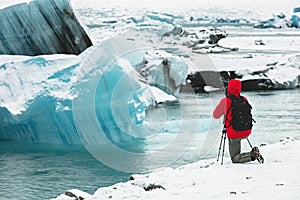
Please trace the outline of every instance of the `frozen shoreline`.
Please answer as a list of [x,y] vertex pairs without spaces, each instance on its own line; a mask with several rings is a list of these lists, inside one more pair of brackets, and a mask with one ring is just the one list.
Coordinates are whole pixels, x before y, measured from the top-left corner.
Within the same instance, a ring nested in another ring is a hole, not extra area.
[[164,199],[193,199],[197,198],[208,199],[246,199],[290,199],[298,199],[298,190],[300,187],[300,178],[298,166],[300,165],[300,157],[298,151],[300,147],[300,141],[288,138],[277,143],[260,147],[261,152],[265,158],[265,163],[261,165],[256,161],[245,164],[232,164],[229,157],[224,157],[224,165],[222,165],[214,159],[202,160],[175,169],[167,168],[158,170],[149,174],[141,175],[132,175],[130,181],[123,183],[118,183],[109,187],[100,188],[92,195],[76,189],[72,189],[57,197],[56,200],[70,200],[83,198],[88,199],[155,199],[159,200]]

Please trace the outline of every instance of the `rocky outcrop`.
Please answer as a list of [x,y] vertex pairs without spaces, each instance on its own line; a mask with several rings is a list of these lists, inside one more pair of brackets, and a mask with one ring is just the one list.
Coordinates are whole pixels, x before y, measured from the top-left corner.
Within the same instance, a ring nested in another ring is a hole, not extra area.
[[[245,91],[266,90],[283,89],[292,89],[296,88],[300,86],[300,65],[299,67],[300,56],[295,56],[290,58],[289,58],[287,62],[280,64],[276,63],[272,65],[267,65],[265,69],[258,70],[254,71],[248,70],[240,70],[218,71],[201,71],[193,73],[188,75],[186,81],[193,89],[195,93],[207,92],[206,85],[215,89],[224,89],[227,85],[228,81],[232,79],[240,79],[242,82],[242,90]],[[185,91],[187,86],[183,86],[180,91]]]

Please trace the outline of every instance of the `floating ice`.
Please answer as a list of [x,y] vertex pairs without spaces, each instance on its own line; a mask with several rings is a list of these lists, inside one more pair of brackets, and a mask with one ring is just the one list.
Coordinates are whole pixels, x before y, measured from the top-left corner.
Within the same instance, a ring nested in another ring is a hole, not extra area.
[[186,30],[181,27],[174,27],[173,30],[165,32],[162,36],[162,42],[172,45],[180,45],[188,47],[192,52],[197,53],[212,53],[221,52],[236,51],[239,49],[235,48],[229,48],[221,46],[217,43],[222,39],[225,38],[229,35],[226,32],[220,29],[215,28],[209,29],[204,29]]
[[172,56],[172,55],[162,51],[147,51],[147,53],[142,63],[141,63],[136,67],[138,71],[147,81],[151,85],[157,86],[163,90],[172,94],[178,95],[181,85],[184,84],[188,73],[189,67],[184,59],[177,56]]
[[294,7],[294,12],[292,16],[292,20],[291,18],[292,23],[291,26],[293,27],[300,28],[300,7],[296,7],[295,9]]
[[286,28],[292,26],[289,24],[291,24],[290,20],[286,18],[285,14],[282,13],[278,15],[274,15],[273,18],[266,20],[262,20],[255,24],[254,27],[255,28],[278,28],[276,29],[282,28]]

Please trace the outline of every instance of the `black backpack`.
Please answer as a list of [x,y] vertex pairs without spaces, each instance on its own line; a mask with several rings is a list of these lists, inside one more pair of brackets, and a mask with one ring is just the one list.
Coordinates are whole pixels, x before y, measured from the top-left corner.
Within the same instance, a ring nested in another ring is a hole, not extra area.
[[253,122],[255,122],[256,121],[252,118],[251,109],[252,111],[252,107],[246,99],[242,96],[237,97],[233,95],[226,96],[232,100],[231,105],[227,113],[228,113],[231,108],[232,112],[232,119],[233,120],[229,121],[233,128],[234,129],[238,131],[242,131],[251,129],[253,126]]

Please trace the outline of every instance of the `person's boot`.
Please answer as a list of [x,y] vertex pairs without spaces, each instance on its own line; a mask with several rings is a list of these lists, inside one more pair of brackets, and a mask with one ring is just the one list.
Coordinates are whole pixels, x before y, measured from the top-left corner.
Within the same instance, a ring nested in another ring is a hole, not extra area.
[[253,147],[250,153],[251,157],[252,162],[253,161],[257,159],[259,163],[264,163],[264,159],[260,153],[258,147]]

